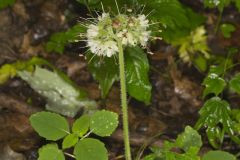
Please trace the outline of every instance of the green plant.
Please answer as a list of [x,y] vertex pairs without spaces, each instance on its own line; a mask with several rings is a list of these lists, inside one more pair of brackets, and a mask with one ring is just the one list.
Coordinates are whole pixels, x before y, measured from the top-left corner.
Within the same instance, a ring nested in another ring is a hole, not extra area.
[[180,38],[172,42],[173,45],[175,46],[179,46],[179,47],[178,51],[181,59],[185,62],[189,63],[193,63],[197,66],[200,71],[205,71],[207,68],[198,63],[196,63],[200,60],[204,61],[201,63],[206,63],[206,60],[210,58],[209,50],[210,52],[210,50],[207,44],[207,40],[206,31],[203,26],[200,26],[190,33],[190,35],[182,38]]
[[220,28],[222,33],[225,39],[226,38],[231,38],[232,31],[233,33],[236,29],[234,25],[225,23],[221,25]]
[[[201,157],[198,155],[200,150],[202,146],[202,142],[201,137],[196,130],[195,130],[189,126],[187,126],[184,132],[178,135],[177,139],[173,142],[165,141],[163,146],[162,148],[156,147],[152,147],[151,150],[153,153],[150,154],[145,157],[144,156],[144,160],[201,160],[199,159],[206,160],[236,160],[236,157],[233,155],[223,151],[210,151]],[[177,151],[173,151],[174,148]]]
[[10,6],[14,4],[15,2],[15,0],[1,0],[0,3],[0,9],[2,9],[8,6]]
[[232,112],[229,102],[222,99],[220,94],[222,94],[225,89],[229,88],[237,93],[239,92],[238,84],[239,78],[240,78],[238,74],[230,80],[226,80],[225,77],[227,70],[231,69],[233,66],[230,60],[231,55],[230,53],[236,53],[236,50],[230,51],[227,59],[223,61],[217,66],[213,66],[211,67],[208,75],[204,78],[203,84],[205,88],[203,92],[203,97],[212,95],[213,97],[209,98],[205,103],[199,112],[200,116],[195,126],[196,129],[198,130],[203,127],[205,127],[208,138],[211,145],[216,148],[220,147],[224,139],[224,135],[227,133],[234,142],[240,144],[239,132],[239,128],[237,127],[238,121],[232,116]]
[[[47,112],[39,112],[31,115],[30,120],[32,126],[40,136],[46,138],[46,140],[54,141],[54,143],[50,143],[44,146],[39,149],[39,160],[55,159],[60,160],[65,160],[64,155],[72,157],[78,160],[91,160],[95,159],[102,160],[107,160],[108,158],[107,150],[102,142],[94,138],[88,138],[90,134],[94,134],[103,137],[110,136],[114,131],[118,125],[118,116],[116,113],[104,110],[95,112],[91,115],[83,115],[74,122],[70,131],[68,121],[63,117],[55,113]],[[74,147],[73,155],[66,152],[64,150]],[[61,147],[59,148],[56,142],[62,139]]]
[[[86,5],[91,14],[94,9],[101,12],[97,13],[98,18],[89,19],[81,18],[85,20],[78,26],[86,26],[85,30],[81,29],[78,31],[71,28],[68,31],[55,34],[51,38],[47,45],[47,49],[50,51],[63,52],[64,46],[68,41],[72,42],[75,37],[79,36],[81,39],[74,39],[77,41],[86,41],[89,48],[86,55],[88,62],[88,67],[93,76],[99,83],[102,97],[106,98],[114,82],[120,79],[121,93],[121,98],[123,117],[124,138],[125,146],[125,156],[127,160],[131,159],[128,131],[127,102],[127,93],[134,98],[147,104],[150,104],[151,98],[151,91],[152,87],[149,81],[148,73],[149,71],[149,63],[146,55],[143,49],[136,45],[140,45],[144,48],[147,48],[147,42],[150,38],[155,40],[163,38],[166,42],[171,43],[180,38],[188,36],[195,29],[204,21],[203,17],[195,13],[190,9],[184,6],[176,0],[171,1],[161,1],[155,0],[150,2],[145,0],[135,1],[136,0],[128,1],[121,1],[95,0],[91,1],[79,0],[77,1]],[[203,49],[205,55],[207,56],[206,49]],[[119,12],[125,9],[124,14]]]

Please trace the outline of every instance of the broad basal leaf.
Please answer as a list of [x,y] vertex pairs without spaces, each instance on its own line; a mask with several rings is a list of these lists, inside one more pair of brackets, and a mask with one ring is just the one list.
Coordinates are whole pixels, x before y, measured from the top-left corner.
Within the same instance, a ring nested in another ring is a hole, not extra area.
[[55,113],[47,112],[39,112],[32,115],[31,114],[30,121],[32,126],[38,134],[42,137],[46,138],[47,140],[51,140],[55,141],[60,139],[66,136],[69,132],[69,127],[68,123],[65,118]]
[[60,149],[59,151],[57,144],[48,144],[44,146],[39,149],[38,154],[39,152],[39,156],[38,160],[65,160],[65,158],[63,153]]
[[178,135],[177,139],[176,140],[176,145],[181,148],[186,152],[190,149],[194,147],[195,148],[197,148],[196,153],[197,154],[202,145],[202,142],[201,137],[196,130],[195,130],[189,126],[188,126],[184,128],[186,129],[185,130],[182,134]]
[[58,74],[58,72],[53,72],[36,66],[36,68],[34,72],[33,73],[25,71],[18,72],[18,74],[23,80],[27,81],[32,88],[41,95],[47,100],[46,108],[51,111],[52,111],[65,115],[65,116],[74,117],[79,110],[84,107],[87,108],[92,108],[97,104],[93,101],[91,101],[85,98],[85,99],[80,98],[82,90],[76,88]]
[[149,81],[149,63],[146,55],[143,51],[143,50],[137,47],[135,48],[126,48],[125,53],[125,60],[126,76],[127,90],[130,95],[131,96],[137,99],[137,100],[145,102],[147,104],[149,104],[151,99],[151,91],[152,87]]
[[100,111],[98,111],[94,113],[91,117],[90,124],[90,130],[97,135],[104,137],[105,136],[110,136],[115,130],[118,125],[118,115],[116,113],[104,110]]
[[[226,133],[230,135],[231,139],[237,143],[240,143],[240,139],[238,138],[234,132],[235,130],[235,123],[233,119],[231,118],[230,113],[231,115],[231,110],[229,105],[226,101],[222,100],[218,97],[214,97],[206,101],[204,105],[199,112],[200,116],[200,117],[195,126],[195,127],[198,131],[201,127],[206,127],[207,129],[206,130],[208,137],[210,143],[213,147],[218,148],[223,139],[224,133]],[[223,126],[220,129],[219,125]]]
[[96,139],[90,138],[86,138],[84,139],[79,141],[75,147],[74,150],[74,154],[77,160],[108,160],[108,154],[106,149],[103,143],[100,141]]
[[95,56],[92,54],[88,53],[87,55],[88,67],[94,78],[96,80],[100,83],[99,84],[101,90],[101,94],[103,98],[106,98],[113,84],[116,80],[118,80],[119,71],[118,70],[117,60],[112,57],[110,58],[106,57],[102,58],[102,57]]
[[217,96],[222,92],[226,85],[226,83],[224,79],[220,77],[216,74],[214,73],[212,73],[208,75],[204,80],[203,84],[205,87],[203,95],[204,97],[211,93],[215,94],[215,96]]
[[227,152],[221,151],[210,151],[204,155],[202,159],[203,160],[236,160],[236,157],[233,155]]
[[229,84],[231,89],[238,93],[239,95],[240,93],[240,74],[235,75],[230,81]]
[[89,129],[90,123],[90,116],[88,115],[84,115],[82,116],[73,123],[73,125],[72,129],[73,133],[77,134],[78,136],[83,137],[84,135],[85,134],[86,134]]
[[70,148],[71,147],[75,145],[78,141],[78,136],[75,134],[70,134],[66,136],[63,140],[62,145],[62,149]]

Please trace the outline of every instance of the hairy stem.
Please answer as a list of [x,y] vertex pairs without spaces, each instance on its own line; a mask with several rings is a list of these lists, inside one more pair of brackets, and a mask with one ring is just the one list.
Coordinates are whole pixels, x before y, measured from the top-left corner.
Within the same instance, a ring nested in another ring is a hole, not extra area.
[[127,101],[126,85],[125,72],[124,56],[122,44],[120,40],[116,40],[118,41],[119,55],[119,64],[120,78],[121,96],[122,113],[123,123],[123,133],[124,137],[125,155],[125,159],[127,160],[131,160],[131,154],[129,138],[128,116]]

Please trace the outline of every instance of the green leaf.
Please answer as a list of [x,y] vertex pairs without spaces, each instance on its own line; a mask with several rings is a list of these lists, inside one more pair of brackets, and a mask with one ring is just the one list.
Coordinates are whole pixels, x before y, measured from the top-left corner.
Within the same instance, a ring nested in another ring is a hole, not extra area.
[[58,32],[60,33],[55,33],[51,36],[49,41],[46,46],[46,48],[47,52],[51,52],[54,51],[61,54],[63,53],[65,45],[67,44],[67,41],[66,36],[64,32]]
[[57,114],[49,112],[46,112],[42,111],[44,112],[39,112],[32,115],[31,114],[30,121],[31,125],[40,136],[46,138],[47,140],[51,140],[55,141],[60,139],[66,136],[69,132],[69,127],[68,123],[65,118]]
[[15,67],[9,64],[7,64],[3,65],[0,69],[0,84],[3,84],[4,83],[9,79],[15,76],[17,72]]
[[238,74],[234,76],[229,82],[230,87],[231,89],[239,94],[240,94],[240,74]]
[[93,54],[89,53],[87,55],[88,67],[94,78],[96,80],[100,83],[99,84],[101,90],[101,94],[103,98],[106,98],[113,84],[116,80],[118,80],[119,75],[118,66],[116,60],[115,61],[114,57],[108,58],[109,57],[104,57],[104,59],[98,56],[94,56]]
[[220,26],[220,28],[222,33],[225,39],[226,38],[231,38],[232,31],[233,33],[236,29],[235,26],[231,24],[225,24],[227,23],[223,24]]
[[[231,110],[229,105],[227,101],[222,100],[218,97],[214,97],[206,101],[204,105],[199,112],[200,116],[195,126],[195,129],[199,130],[201,127],[205,127],[208,137],[210,143],[213,147],[218,148],[223,140],[223,137],[226,132],[231,138],[234,142],[239,143],[240,143],[240,140],[234,132],[235,130],[235,123],[234,119],[231,118]],[[219,128],[219,126],[220,125],[223,127]]]
[[71,84],[70,84],[68,79],[63,79],[61,73],[60,75],[58,71],[53,72],[43,68],[36,66],[36,68],[34,72],[33,73],[25,71],[19,72],[18,73],[19,76],[24,80],[29,83],[30,86],[47,100],[46,108],[51,111],[52,111],[65,115],[65,116],[74,117],[80,109],[84,107],[87,108],[91,108],[97,105],[96,104],[95,102],[87,99],[87,98],[84,99],[80,97],[84,91],[83,91]]
[[100,141],[96,139],[90,138],[86,138],[78,142],[74,149],[74,155],[75,155],[77,160],[108,160],[108,154],[106,149],[103,143]]
[[204,78],[203,84],[205,87],[203,94],[204,97],[210,94],[211,93],[215,94],[215,96],[217,96],[222,92],[226,85],[226,84],[225,80],[220,77],[216,74],[214,73],[209,74],[205,79]]
[[0,9],[2,9],[6,7],[14,4],[15,2],[15,0],[1,0],[0,3]]
[[202,159],[203,160],[236,160],[236,157],[233,155],[227,152],[221,151],[210,151],[204,155]]
[[77,134],[78,136],[83,137],[84,135],[85,134],[86,134],[89,129],[90,123],[90,116],[88,115],[84,115],[82,116],[73,123],[73,125],[72,129],[73,133]]
[[60,149],[59,151],[57,144],[48,144],[39,149],[39,156],[38,160],[65,160],[65,158],[63,153]]
[[105,136],[109,136],[114,132],[118,125],[118,115],[116,113],[104,110],[100,111],[98,111],[93,114],[90,121],[90,128],[93,132],[95,134],[103,137]]
[[235,0],[235,5],[239,12],[240,12],[240,0]]
[[138,47],[134,48],[126,48],[125,53],[125,58],[126,76],[127,90],[130,95],[131,96],[137,99],[137,100],[145,102],[147,104],[149,104],[151,99],[151,91],[152,87],[149,81],[149,73],[148,75],[149,69],[149,63],[146,55],[143,51],[143,50]]
[[198,55],[197,57],[193,59],[193,63],[200,72],[205,72],[206,71],[208,67],[206,58],[202,55]]
[[63,32],[59,32],[55,33],[51,36],[49,41],[48,42],[46,46],[47,51],[50,52],[54,52],[62,54],[64,52],[65,46],[69,43],[76,42],[82,38],[78,35],[81,33],[85,33],[87,28],[79,24],[76,24],[76,25],[68,29],[67,31]]
[[70,134],[66,136],[63,141],[62,146],[63,149],[69,148],[75,145],[78,141],[78,136],[74,134]]
[[202,145],[202,142],[201,137],[196,130],[195,130],[191,127],[186,125],[185,130],[182,134],[178,135],[177,139],[176,140],[176,145],[181,148],[186,152],[188,152],[190,149],[194,147],[197,148],[196,154],[197,154]]

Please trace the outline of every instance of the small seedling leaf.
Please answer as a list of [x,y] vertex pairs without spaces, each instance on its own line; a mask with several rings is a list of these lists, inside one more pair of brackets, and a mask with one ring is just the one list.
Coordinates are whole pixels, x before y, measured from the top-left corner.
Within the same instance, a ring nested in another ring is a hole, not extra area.
[[74,134],[71,134],[67,135],[64,139],[62,144],[62,148],[65,149],[69,148],[75,145],[78,141],[78,136]]
[[73,125],[72,129],[73,133],[77,134],[78,136],[83,137],[89,129],[90,123],[90,116],[88,115],[84,115],[82,116],[73,123]]
[[116,113],[104,110],[100,111],[98,111],[93,114],[90,121],[90,130],[92,130],[94,134],[104,137],[105,136],[110,136],[115,130],[118,125],[118,115]]
[[47,140],[51,140],[55,141],[60,139],[66,136],[69,132],[69,127],[68,123],[65,118],[55,113],[47,112],[46,112],[42,111],[44,112],[39,112],[32,115],[31,114],[30,121],[32,126],[40,136],[46,138]]
[[104,144],[100,141],[96,139],[90,138],[86,138],[84,139],[79,141],[76,145],[74,149],[74,154],[77,160],[108,160],[108,154]]
[[65,160],[65,158],[63,153],[60,149],[59,151],[57,144],[48,144],[39,149],[39,156],[38,160]]

